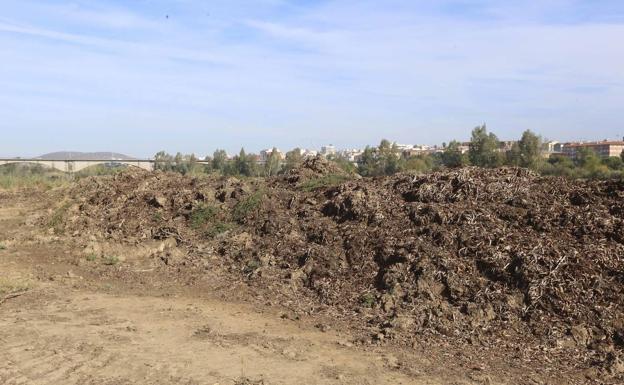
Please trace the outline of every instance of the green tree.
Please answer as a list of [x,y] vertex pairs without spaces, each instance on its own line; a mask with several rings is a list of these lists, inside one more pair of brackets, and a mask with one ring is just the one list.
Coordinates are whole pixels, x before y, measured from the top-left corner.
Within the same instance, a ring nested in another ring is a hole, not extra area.
[[620,157],[624,163],[624,150],[623,150],[620,155]]
[[155,161],[154,166],[155,170],[168,171],[172,171],[173,169],[173,157],[169,154],[164,151],[160,151],[155,155],[154,160]]
[[519,165],[523,167],[531,168],[535,168],[540,160],[541,154],[541,138],[535,134],[530,130],[526,130],[522,135],[521,140],[513,145],[517,146],[519,155]]
[[227,161],[227,154],[225,150],[221,149],[218,149],[214,151],[212,161],[212,169],[223,174],[225,174],[225,170]]
[[367,146],[361,156],[358,168],[361,175],[366,176],[372,176],[391,175],[404,169],[405,163],[396,144],[392,144],[387,139],[382,139],[378,147],[374,148]]
[[437,161],[434,156],[427,154],[423,154],[410,157],[405,161],[404,167],[406,170],[415,171],[418,173],[423,173],[430,172],[437,167]]
[[444,151],[441,156],[442,162],[444,166],[451,168],[456,168],[465,166],[468,162],[466,154],[463,154],[460,147],[461,145],[458,141],[452,140],[446,147],[445,145]]
[[510,150],[506,152],[506,163],[511,166],[520,166],[522,157],[519,144],[517,142],[512,145],[512,146]]
[[578,166],[582,168],[582,176],[592,178],[601,178],[606,177],[610,174],[607,166],[603,164],[598,156],[594,150],[586,147],[582,147],[577,150],[576,157],[576,162]]
[[174,158],[174,170],[184,175],[188,173],[188,164],[184,156],[179,152],[178,152]]
[[478,126],[473,129],[468,154],[471,164],[482,167],[497,167],[503,164],[503,157],[499,149],[499,141],[497,137],[494,133],[488,133],[485,123],[482,126]]
[[191,154],[188,158],[188,173],[192,175],[196,175],[202,171],[202,167],[198,162],[198,158],[194,155],[196,154]]
[[358,164],[359,173],[363,176],[375,176],[378,169],[379,162],[376,154],[374,149],[367,145],[360,158],[360,162]]
[[621,157],[611,156],[613,157],[606,158],[602,160],[602,163],[608,167],[609,169],[618,171],[624,169],[624,162],[622,158]]
[[281,159],[278,152],[277,148],[274,147],[268,157],[264,166],[265,176],[269,177],[277,174],[281,167]]
[[243,147],[241,149],[238,155],[234,157],[231,168],[226,171],[226,174],[231,175],[256,176],[257,175],[256,164],[256,160],[254,155],[251,154],[247,155]]
[[342,156],[337,155],[333,155],[328,157],[328,161],[329,160],[333,161],[337,165],[344,171],[350,174],[354,174],[358,172],[357,166],[346,158]]
[[205,163],[202,164],[203,168],[203,172],[208,173],[212,172],[212,157],[208,156],[207,155],[204,159]]
[[300,148],[296,148],[287,152],[285,155],[285,162],[284,169],[287,171],[295,168],[300,165],[303,161],[303,156]]
[[378,148],[378,155],[380,163],[379,168],[378,175],[392,175],[402,170],[404,165],[401,155],[396,143],[391,144],[388,140],[382,139]]
[[576,153],[575,161],[577,165],[583,168],[588,169],[594,168],[601,164],[600,160],[595,151],[590,148],[586,147],[580,147]]

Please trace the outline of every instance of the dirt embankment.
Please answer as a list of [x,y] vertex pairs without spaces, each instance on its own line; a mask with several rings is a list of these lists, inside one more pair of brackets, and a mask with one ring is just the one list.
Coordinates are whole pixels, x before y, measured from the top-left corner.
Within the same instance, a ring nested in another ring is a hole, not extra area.
[[191,178],[174,174],[126,172],[115,176],[85,179],[71,190],[72,199],[62,203],[45,221],[57,232],[76,236],[97,258],[109,258],[88,243],[104,240],[134,244],[158,241],[163,244],[149,255],[154,260],[171,267],[198,266],[220,271],[257,289],[260,294],[303,312],[324,312],[366,331],[372,342],[408,344],[428,340],[504,351],[519,356],[546,357],[554,366],[582,370],[594,368],[600,378],[623,379],[624,368],[624,181],[571,181],[560,178],[544,178],[522,168],[487,169],[469,168],[421,176],[405,175],[374,179],[353,179],[328,162],[316,158],[284,176],[271,179]]

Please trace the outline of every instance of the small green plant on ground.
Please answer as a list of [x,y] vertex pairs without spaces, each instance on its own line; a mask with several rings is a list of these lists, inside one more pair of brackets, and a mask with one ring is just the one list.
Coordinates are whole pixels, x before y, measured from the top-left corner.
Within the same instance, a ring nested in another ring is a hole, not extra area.
[[157,211],[152,214],[152,217],[153,221],[158,222],[162,222],[164,218],[161,212]]
[[109,266],[116,265],[118,262],[119,264],[119,258],[116,256],[104,256],[103,259],[103,264]]
[[193,229],[199,229],[205,226],[210,223],[214,220],[218,213],[218,208],[210,205],[201,204],[194,209],[191,213],[190,218],[190,224]]
[[210,226],[206,232],[206,235],[210,237],[214,237],[217,235],[221,234],[230,230],[236,227],[235,224],[226,222],[217,222]]
[[53,214],[50,218],[48,222],[48,227],[54,229],[54,234],[62,234],[64,231],[64,219],[65,215],[71,204],[67,202],[55,210]]
[[86,260],[90,262],[93,262],[97,260],[97,255],[95,254],[89,254],[86,256]]
[[258,208],[262,202],[264,198],[264,190],[258,190],[249,196],[243,199],[236,204],[232,210],[232,220],[239,223],[243,221],[250,213]]
[[5,245],[0,243],[0,250],[6,250],[6,246]]
[[360,298],[360,302],[364,307],[371,308],[373,307],[376,301],[375,296],[371,293],[364,293]]
[[243,268],[243,272],[248,275],[252,274],[261,267],[261,265],[260,261],[254,259],[247,262],[245,267]]
[[318,178],[308,180],[302,183],[299,187],[302,190],[308,192],[314,191],[318,189],[330,187],[338,185],[350,179],[349,176],[336,174],[329,174]]

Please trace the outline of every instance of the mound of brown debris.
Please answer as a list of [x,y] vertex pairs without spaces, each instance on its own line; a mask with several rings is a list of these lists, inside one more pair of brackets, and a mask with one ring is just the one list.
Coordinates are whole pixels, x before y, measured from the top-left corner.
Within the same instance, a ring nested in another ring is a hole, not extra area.
[[392,177],[343,181],[336,185],[320,184],[311,189],[302,189],[300,182],[340,173],[338,167],[317,157],[282,177],[270,179],[194,178],[162,173],[129,173],[83,180],[71,193],[76,197],[65,229],[130,242],[172,238],[188,251],[184,263],[196,263],[209,255],[220,262],[210,268],[222,268],[256,286],[269,288],[275,296],[317,309],[329,309],[337,315],[368,326],[377,339],[405,341],[431,336],[485,346],[501,344],[514,348],[547,351],[550,357],[558,356],[579,368],[601,365],[608,374],[621,377],[624,367],[621,361],[624,348],[624,181],[572,181],[561,178],[545,178],[521,168],[486,169],[468,168],[417,176],[403,174]]
[[305,159],[301,166],[288,171],[285,176],[285,179],[292,184],[295,184],[319,178],[330,175],[341,176],[345,176],[348,174],[344,171],[333,162],[329,161],[324,157],[319,155],[319,156],[308,158]]

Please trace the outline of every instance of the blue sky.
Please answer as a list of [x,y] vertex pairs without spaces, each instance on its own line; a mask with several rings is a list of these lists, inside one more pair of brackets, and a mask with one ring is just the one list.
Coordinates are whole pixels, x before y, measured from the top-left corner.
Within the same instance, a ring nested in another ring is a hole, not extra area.
[[449,0],[431,1],[409,0],[259,0],[255,1],[135,0],[120,1],[2,0],[0,24],[0,156],[29,156],[57,150],[116,151],[147,157],[162,149],[205,155],[220,147],[233,153],[242,146],[251,151],[275,145],[281,148],[318,147],[331,142],[339,147],[356,147],[377,143],[383,137],[403,143],[440,143],[454,138],[467,139],[471,128],[483,122],[503,139],[517,138],[524,129],[533,129],[547,138],[564,140],[616,138],[624,135],[624,3],[620,0],[549,0],[541,1]]

